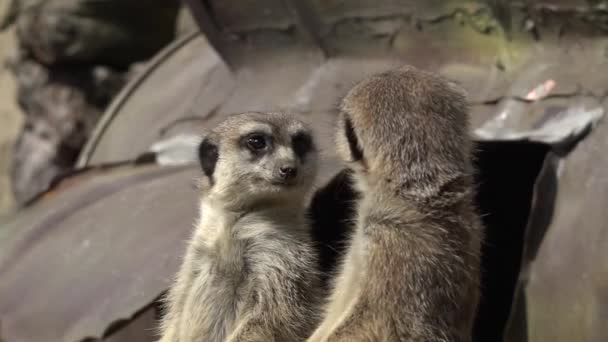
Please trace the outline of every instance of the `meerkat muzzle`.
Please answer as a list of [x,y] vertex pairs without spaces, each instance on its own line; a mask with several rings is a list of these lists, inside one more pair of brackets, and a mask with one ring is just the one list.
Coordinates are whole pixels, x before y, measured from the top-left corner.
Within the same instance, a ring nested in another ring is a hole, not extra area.
[[279,175],[282,179],[287,180],[294,178],[297,176],[297,168],[293,167],[280,167],[279,170]]

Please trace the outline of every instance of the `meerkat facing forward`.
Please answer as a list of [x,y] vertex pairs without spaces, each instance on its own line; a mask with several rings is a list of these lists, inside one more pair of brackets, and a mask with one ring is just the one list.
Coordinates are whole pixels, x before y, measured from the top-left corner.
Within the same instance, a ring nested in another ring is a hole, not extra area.
[[190,241],[184,261],[177,278],[167,297],[168,311],[161,326],[163,342],[183,342],[303,341],[309,336],[318,320],[317,307],[320,295],[316,256],[306,215],[306,202],[317,171],[317,157],[311,132],[302,122],[287,114],[246,113],[230,117],[221,123],[204,138],[199,147],[199,157],[204,176],[202,180],[201,216]]
[[342,102],[337,134],[338,153],[354,172],[355,184],[362,196],[358,204],[355,230],[330,296],[323,321],[308,342],[326,341],[469,341],[479,296],[479,270],[482,227],[473,205],[472,163],[471,156],[472,142],[469,137],[466,98],[455,86],[439,77],[412,67],[404,67],[366,79],[354,87]]

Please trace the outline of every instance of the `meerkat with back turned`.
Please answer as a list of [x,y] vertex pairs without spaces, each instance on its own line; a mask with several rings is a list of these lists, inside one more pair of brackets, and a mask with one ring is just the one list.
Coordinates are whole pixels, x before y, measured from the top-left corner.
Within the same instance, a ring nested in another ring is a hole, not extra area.
[[329,299],[323,320],[308,342],[329,341],[470,341],[472,327],[479,297],[480,248],[483,231],[473,204],[474,188],[472,182],[472,144],[468,130],[468,111],[464,94],[456,86],[433,74],[409,66],[363,80],[349,92],[342,102],[337,134],[338,153],[353,171],[355,184],[361,195],[357,209],[356,226]]
[[163,342],[186,342],[303,341],[309,336],[318,321],[319,279],[316,254],[311,236],[311,229],[306,217],[306,204],[317,170],[317,154],[310,129],[300,121],[289,115],[274,113],[246,113],[229,117],[204,137],[199,147],[199,159],[204,175],[201,184],[200,219],[191,238],[183,264],[167,298],[167,313],[161,325]]

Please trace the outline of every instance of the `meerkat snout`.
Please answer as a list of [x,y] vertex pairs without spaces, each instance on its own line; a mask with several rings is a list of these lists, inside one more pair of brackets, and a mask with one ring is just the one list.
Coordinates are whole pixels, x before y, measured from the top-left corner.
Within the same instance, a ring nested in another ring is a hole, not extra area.
[[303,174],[302,177],[298,177],[298,171],[299,167],[305,168],[309,167],[306,161],[299,158],[296,154],[291,145],[280,147],[276,152],[276,159],[272,168],[273,171],[271,176],[272,178],[271,182],[279,186],[290,187],[306,181],[308,173]]
[[286,165],[288,166],[280,166],[279,169],[279,176],[286,181],[294,178],[297,174],[297,168],[292,166]]

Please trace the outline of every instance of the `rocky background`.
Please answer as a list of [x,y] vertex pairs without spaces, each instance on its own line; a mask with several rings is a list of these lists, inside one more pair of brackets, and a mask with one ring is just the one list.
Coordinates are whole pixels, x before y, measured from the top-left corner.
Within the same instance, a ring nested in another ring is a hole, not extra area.
[[0,216],[25,204],[50,185],[53,179],[71,169],[81,148],[104,110],[111,100],[142,64],[179,35],[195,28],[193,22],[179,1],[153,0],[144,1],[138,0],[0,0],[0,204]]
[[[23,120],[23,116],[21,111],[16,103],[16,87],[14,79],[6,67],[1,67],[0,70],[0,215],[8,211],[14,204],[14,199],[9,174],[12,157],[13,144],[19,132]],[[10,52],[14,50],[15,42],[15,31],[13,29],[0,32],[0,60],[5,61],[9,59]],[[0,3],[2,7],[4,7],[4,3]]]

